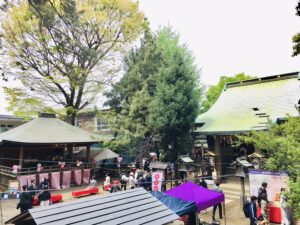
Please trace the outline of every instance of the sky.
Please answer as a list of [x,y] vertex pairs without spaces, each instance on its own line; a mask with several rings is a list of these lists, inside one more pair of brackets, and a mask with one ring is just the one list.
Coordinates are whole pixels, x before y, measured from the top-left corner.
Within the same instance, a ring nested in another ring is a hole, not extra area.
[[[203,84],[208,85],[216,84],[222,75],[231,76],[244,71],[246,74],[260,77],[300,71],[300,57],[291,57],[292,51],[292,36],[300,31],[300,17],[295,15],[295,7],[297,4],[297,0],[199,0],[140,0],[140,8],[148,19],[152,30],[156,30],[160,27],[170,25],[180,36],[182,43],[185,43],[192,52],[195,58],[195,63],[201,71],[201,75],[200,79]],[[4,99],[3,92],[0,90],[0,114],[11,114],[4,109],[7,105]],[[5,84],[0,80],[0,87]]]

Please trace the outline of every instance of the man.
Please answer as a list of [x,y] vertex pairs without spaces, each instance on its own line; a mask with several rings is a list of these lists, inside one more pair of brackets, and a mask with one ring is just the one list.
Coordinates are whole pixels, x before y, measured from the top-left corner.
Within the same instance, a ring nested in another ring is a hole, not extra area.
[[46,206],[50,205],[51,197],[51,196],[50,192],[49,192],[47,187],[44,187],[44,190],[39,194],[38,199],[41,207],[42,206]]
[[28,185],[28,190],[32,197],[32,206],[33,204],[35,193],[35,181],[33,178],[30,182],[29,187]]
[[[217,221],[215,219],[215,214],[218,207],[219,209],[219,217],[220,219],[224,218],[222,216],[222,203],[220,203],[214,206],[213,207],[213,213],[212,218],[213,222]],[[216,182],[214,188],[213,186],[212,190],[218,192],[223,193],[223,190],[219,187],[220,183],[218,182]]]
[[23,192],[22,192],[20,197],[20,201],[17,206],[17,209],[21,208],[20,209],[21,213],[24,213],[28,211],[28,209],[31,209],[32,207],[32,195],[28,192],[27,191],[27,187],[28,186],[24,185],[22,187]]
[[265,182],[263,182],[261,187],[259,188],[258,193],[258,202],[260,206],[261,204],[262,194],[265,194],[266,196],[266,200],[268,203],[267,193],[267,189],[266,191],[267,187],[267,183]]
[[127,177],[125,172],[123,169],[121,176],[121,190],[126,190],[126,186],[128,181],[128,177]]
[[251,199],[251,201],[249,207],[249,213],[250,225],[256,225],[257,217],[257,205],[256,207],[257,202],[255,201],[257,201],[257,197],[256,196],[252,196]]

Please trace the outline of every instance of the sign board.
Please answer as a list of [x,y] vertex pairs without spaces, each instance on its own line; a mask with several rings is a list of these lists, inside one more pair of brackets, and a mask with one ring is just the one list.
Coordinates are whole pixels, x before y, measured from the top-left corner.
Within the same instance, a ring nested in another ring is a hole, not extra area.
[[283,188],[289,189],[288,183],[289,181],[288,173],[284,171],[277,171],[259,170],[249,169],[249,179],[250,191],[250,195],[258,196],[258,191],[261,186],[262,183],[265,182],[268,184],[267,188],[268,200],[271,201],[275,201],[276,195],[280,194],[280,189]]
[[153,172],[152,175],[152,190],[155,191],[161,191],[162,184],[163,174],[162,172]]

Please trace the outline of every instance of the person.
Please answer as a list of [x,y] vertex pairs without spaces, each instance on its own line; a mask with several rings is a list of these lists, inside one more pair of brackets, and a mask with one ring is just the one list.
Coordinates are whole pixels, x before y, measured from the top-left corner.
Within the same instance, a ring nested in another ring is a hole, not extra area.
[[135,181],[133,172],[131,172],[129,178],[129,183],[130,189],[134,189],[135,187]]
[[35,181],[33,178],[30,182],[30,183],[27,189],[28,189],[28,190],[32,197],[32,205],[33,205],[35,193]]
[[144,165],[144,171],[145,171],[149,172],[150,170],[149,165],[150,167],[150,161],[147,159],[146,158]]
[[112,186],[111,185],[111,179],[109,175],[110,174],[106,174],[106,177],[103,185],[103,189],[106,191],[110,191]]
[[118,181],[114,181],[111,186],[110,193],[114,193],[115,192],[121,191],[120,182]]
[[281,188],[280,195],[280,201],[281,217],[281,225],[290,225],[290,222],[288,217],[289,213],[287,203],[287,193],[285,188]]
[[250,225],[256,225],[257,217],[257,197],[255,196],[251,196],[251,201],[249,207],[249,213]]
[[128,177],[127,177],[125,172],[123,169],[121,176],[121,190],[126,190],[126,186],[128,181]]
[[146,189],[145,184],[145,180],[142,172],[140,172],[138,176],[138,180],[137,178],[138,182],[138,187],[142,187]]
[[152,177],[150,173],[148,172],[146,172],[145,175],[145,182],[146,190],[148,191],[152,191]]
[[43,191],[38,195],[38,199],[40,206],[46,206],[50,205],[51,201],[51,195],[47,187],[44,187]]
[[207,189],[208,187],[208,186],[205,180],[203,179],[205,178],[201,178],[201,182],[199,182],[199,185],[202,186],[202,187]]
[[43,178],[45,179],[40,183],[39,188],[39,190],[44,190],[46,187],[48,189],[49,188],[48,179],[47,178]]
[[268,212],[268,206],[267,195],[266,193],[262,193],[260,197],[261,197],[261,212],[263,220],[261,223],[261,225],[269,225]]
[[[213,206],[213,212],[212,219],[215,223],[216,219],[215,221],[215,214],[218,207],[219,210],[219,217],[220,219],[224,218],[222,216],[222,204],[220,203],[218,204]],[[218,192],[223,193],[223,191],[220,187],[219,188],[220,184],[219,182],[216,182],[214,188],[213,186],[212,190]]]
[[20,196],[20,200],[19,203],[18,203],[16,208],[19,209],[20,207],[20,212],[23,213],[28,212],[26,211],[29,211],[27,210],[32,208],[32,195],[28,192],[27,191],[27,186],[25,185],[23,185],[22,188],[23,191]]
[[96,181],[95,176],[93,176],[90,180],[90,182],[88,188],[88,189],[93,188],[97,186],[97,179]]
[[267,183],[265,182],[264,181],[258,191],[258,202],[260,207],[261,205],[261,195],[264,194],[266,195],[266,201],[268,201],[267,194]]

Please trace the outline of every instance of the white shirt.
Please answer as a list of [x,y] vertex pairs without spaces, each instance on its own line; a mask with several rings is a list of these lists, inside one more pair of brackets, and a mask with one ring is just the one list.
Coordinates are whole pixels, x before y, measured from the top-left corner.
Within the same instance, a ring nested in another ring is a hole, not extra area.
[[135,185],[135,180],[133,176],[131,175],[129,178],[129,185],[130,187],[134,187]]

